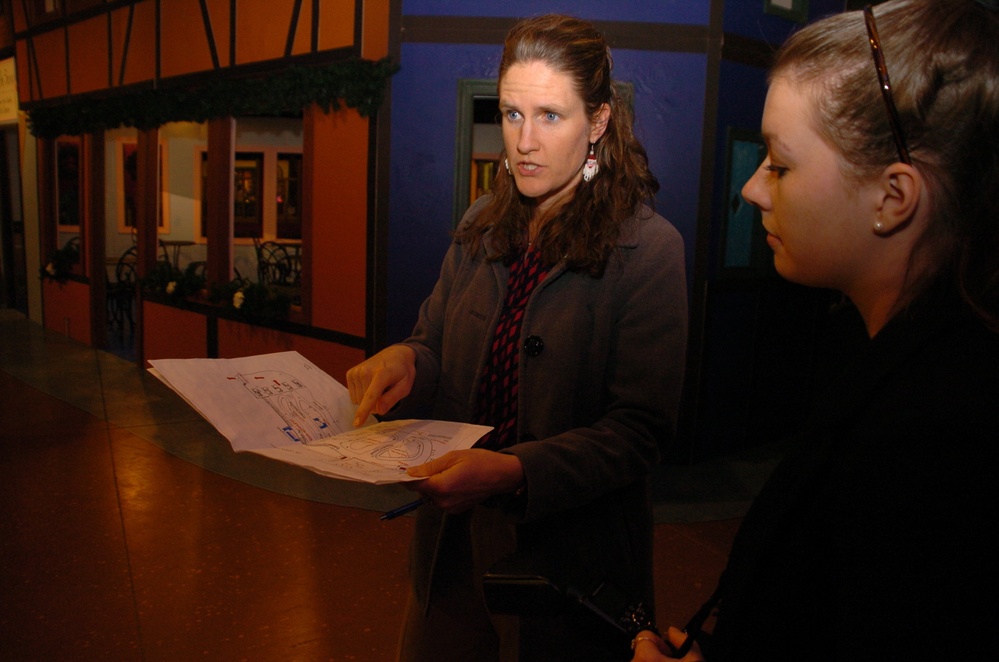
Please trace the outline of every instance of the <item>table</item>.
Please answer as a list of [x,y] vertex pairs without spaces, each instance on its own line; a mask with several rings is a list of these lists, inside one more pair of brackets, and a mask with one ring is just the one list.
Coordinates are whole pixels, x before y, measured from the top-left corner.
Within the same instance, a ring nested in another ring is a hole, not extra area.
[[179,268],[179,258],[180,252],[183,247],[195,245],[195,242],[191,240],[168,240],[160,239],[159,242],[166,252],[167,249],[172,249],[172,257],[171,261],[174,268]]

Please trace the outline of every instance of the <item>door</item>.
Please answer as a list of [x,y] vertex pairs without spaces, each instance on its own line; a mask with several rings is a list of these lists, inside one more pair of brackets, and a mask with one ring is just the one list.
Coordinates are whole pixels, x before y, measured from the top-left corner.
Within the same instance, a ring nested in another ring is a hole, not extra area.
[[0,128],[0,281],[3,285],[0,289],[0,306],[15,309],[27,315],[27,282],[24,233],[24,225],[21,213],[21,196],[20,172],[17,125]]

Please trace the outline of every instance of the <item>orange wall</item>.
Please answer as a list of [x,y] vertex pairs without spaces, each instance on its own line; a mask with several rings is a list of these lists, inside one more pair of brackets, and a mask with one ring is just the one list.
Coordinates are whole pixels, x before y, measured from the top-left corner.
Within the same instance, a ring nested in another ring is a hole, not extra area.
[[126,38],[128,42],[128,51],[122,83],[126,85],[153,79],[155,75],[155,57],[156,29],[155,4],[147,2],[134,4],[134,15],[132,19],[132,30],[130,38],[127,31],[129,15],[127,9],[119,9],[113,13],[112,23],[113,75],[113,84],[118,85]]
[[327,114],[312,110],[311,141],[315,154],[310,178],[313,193],[312,222],[312,300],[323,304],[312,308],[312,322],[314,326],[360,336],[366,336],[366,285],[368,160],[369,121],[350,108]]
[[[213,67],[209,38],[203,26],[202,16],[198,0],[172,0],[161,13],[161,76],[166,77],[175,76],[209,70]],[[227,35],[229,22],[227,4],[225,15],[217,15],[211,16],[213,32],[224,26]],[[214,34],[221,64],[224,65],[228,52],[228,40],[218,41],[219,36]]]
[[234,358],[259,354],[293,350],[297,351],[341,383],[346,384],[345,374],[347,370],[365,359],[363,350],[353,349],[331,342],[308,337],[285,333],[275,330],[219,318],[218,326],[219,358]]
[[[68,94],[66,73],[64,65],[66,54],[64,31],[58,30],[37,35],[34,39],[34,53],[37,59],[41,90],[35,89],[35,98],[48,98],[62,96]],[[20,87],[21,101],[25,100],[23,93],[27,91]]]
[[381,59],[389,54],[389,36],[390,4],[389,0],[365,0],[363,8],[362,44],[361,57],[373,60]]
[[[322,6],[322,10],[319,18],[318,35],[318,50],[324,50],[354,45],[354,39],[356,4],[355,0],[342,0],[337,3],[326,3]],[[269,0],[255,0],[259,2],[266,2]],[[331,6],[335,4],[335,8]]]
[[[235,321],[218,318],[218,358],[231,358],[291,350],[297,351],[343,384],[349,368],[364,360],[364,350],[351,348],[332,342]],[[143,311],[143,352],[145,361],[167,358],[208,358],[207,336],[208,319],[200,313],[151,302],[144,302]]]
[[208,357],[207,344],[207,319],[201,314],[151,302],[143,302],[143,359],[148,360],[171,358],[204,358]]
[[88,285],[74,281],[69,281],[60,284],[46,279],[43,283],[43,312],[45,328],[59,333],[86,344],[92,344],[91,331],[90,298],[90,289]]
[[[236,52],[237,64],[283,57],[294,6],[293,0],[244,0],[236,14],[237,35]],[[308,34],[310,26],[299,23],[298,29]]]
[[70,72],[70,81],[71,93],[76,94],[106,89],[108,85],[108,53],[106,47],[96,48],[96,44],[107,44],[107,21],[104,15],[71,25],[68,29]]
[[[295,0],[242,0],[236,19],[238,39],[236,46],[237,64],[283,57],[293,14]],[[340,0],[336,2],[325,2],[320,5],[317,48],[322,51],[354,45],[355,9],[355,0]],[[315,20],[312,11],[312,3],[306,2],[301,4],[292,50],[294,56],[311,52],[311,41],[312,27]]]
[[[152,0],[140,0],[133,5],[112,9],[110,25],[105,14],[75,22],[54,22],[51,30],[34,32],[31,37],[32,57],[28,57],[28,38],[17,39],[19,62],[19,93],[22,103],[150,81],[156,79],[157,3]],[[169,78],[213,70],[210,43],[214,42],[220,68],[283,59],[297,0],[240,0],[235,17],[236,33],[234,40],[231,31],[231,0],[207,0],[207,10],[211,34],[207,34],[199,0],[172,0],[162,3],[159,17],[160,77]],[[313,27],[316,23],[318,52],[358,46],[355,42],[357,0],[331,0],[321,3],[318,17],[313,14],[311,2],[301,3],[290,54],[294,55],[311,54]],[[373,39],[369,52],[387,51],[388,0],[371,0],[373,5],[365,19],[365,40]],[[18,6],[17,25],[24,31],[24,17]],[[231,58],[231,43],[235,41],[235,62]]]

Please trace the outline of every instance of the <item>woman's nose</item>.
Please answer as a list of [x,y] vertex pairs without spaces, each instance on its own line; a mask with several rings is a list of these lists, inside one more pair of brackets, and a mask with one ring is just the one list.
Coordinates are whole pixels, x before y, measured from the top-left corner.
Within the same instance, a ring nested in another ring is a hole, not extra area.
[[766,189],[763,184],[764,162],[757,169],[750,178],[746,181],[741,190],[742,197],[750,204],[762,210],[766,207]]
[[525,120],[521,126],[518,134],[517,147],[518,152],[522,154],[529,154],[537,149],[537,144],[533,124],[530,120]]

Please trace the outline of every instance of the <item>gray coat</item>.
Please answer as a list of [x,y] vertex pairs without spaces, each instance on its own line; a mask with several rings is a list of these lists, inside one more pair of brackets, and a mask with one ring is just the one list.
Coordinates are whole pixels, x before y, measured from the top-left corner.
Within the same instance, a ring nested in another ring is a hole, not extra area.
[[[523,464],[527,487],[525,497],[508,509],[516,526],[517,546],[548,559],[573,582],[575,577],[610,576],[628,592],[652,605],[652,524],[648,477],[674,432],[683,379],[687,329],[686,289],[682,240],[676,229],[660,216],[646,208],[627,223],[602,278],[570,271],[557,264],[531,295],[522,321],[519,381],[517,443],[505,451],[516,455]],[[433,418],[472,422],[478,387],[507,288],[508,268],[500,261],[488,261],[481,251],[472,255],[453,242],[445,258],[436,287],[423,304],[412,336],[404,342],[416,351],[417,382],[403,405],[431,404]],[[415,594],[425,604],[432,582],[445,582],[450,569],[462,564],[447,561],[448,533],[440,534],[441,523],[450,520],[434,508],[422,508],[417,519],[412,568]],[[467,212],[465,222],[481,207],[479,201]],[[483,251],[493,250],[486,236]]]

